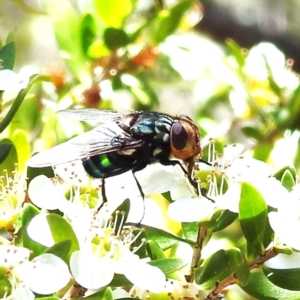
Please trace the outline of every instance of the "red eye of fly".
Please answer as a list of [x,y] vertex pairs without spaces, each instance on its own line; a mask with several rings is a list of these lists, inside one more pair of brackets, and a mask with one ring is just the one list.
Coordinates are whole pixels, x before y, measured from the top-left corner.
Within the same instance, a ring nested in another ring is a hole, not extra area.
[[172,127],[171,132],[171,141],[172,145],[176,150],[180,150],[184,149],[188,141],[188,134],[183,126],[180,122],[175,122]]

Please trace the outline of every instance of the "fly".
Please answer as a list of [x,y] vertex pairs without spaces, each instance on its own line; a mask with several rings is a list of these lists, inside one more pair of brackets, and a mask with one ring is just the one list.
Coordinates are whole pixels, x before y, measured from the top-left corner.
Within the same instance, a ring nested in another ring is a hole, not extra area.
[[96,121],[101,124],[89,131],[71,139],[44,152],[42,152],[30,158],[28,162],[28,166],[36,168],[49,166],[53,166],[78,160],[81,160],[85,170],[91,177],[102,179],[102,191],[103,203],[106,199],[104,182],[106,178],[118,175],[131,170],[141,195],[144,200],[144,194],[140,184],[135,175],[136,172],[144,169],[147,165],[158,162],[164,165],[179,165],[192,184],[194,183],[191,176],[194,163],[199,157],[201,152],[200,141],[200,133],[197,127],[191,119],[184,115],[173,117],[166,114],[154,112],[117,112],[92,109],[77,109],[57,112],[61,115],[68,116],[81,121]]

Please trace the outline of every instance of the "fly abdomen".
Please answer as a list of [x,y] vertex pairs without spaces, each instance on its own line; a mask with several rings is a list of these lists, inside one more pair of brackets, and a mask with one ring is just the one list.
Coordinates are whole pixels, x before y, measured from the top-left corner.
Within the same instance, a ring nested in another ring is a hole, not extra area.
[[108,152],[110,153],[105,153],[93,156],[86,159],[82,161],[85,171],[91,176],[95,178],[105,178],[110,177],[121,174],[128,171],[133,169],[137,163],[135,158],[128,155],[122,155],[115,152]]

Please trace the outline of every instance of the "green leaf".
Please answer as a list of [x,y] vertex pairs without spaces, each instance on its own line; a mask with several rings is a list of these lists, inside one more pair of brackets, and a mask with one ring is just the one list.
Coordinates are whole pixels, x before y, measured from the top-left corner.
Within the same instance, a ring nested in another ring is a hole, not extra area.
[[132,283],[122,274],[115,274],[113,279],[110,284],[111,287],[121,287],[119,286],[126,287],[132,287]]
[[260,142],[254,150],[253,157],[254,158],[258,160],[265,161],[267,161],[273,149],[273,145],[270,143],[264,143]]
[[26,204],[24,210],[23,209],[22,220],[22,229],[21,227],[22,244],[23,246],[31,250],[32,254],[31,253],[31,258],[38,256],[46,250],[46,247],[35,241],[30,238],[27,232],[27,228],[29,224],[34,217],[39,214],[39,210],[31,204]]
[[4,131],[5,128],[9,125],[19,108],[28,92],[31,87],[36,80],[40,78],[39,75],[32,75],[26,88],[27,89],[22,89],[18,94],[12,105],[2,121],[0,123],[0,132]]
[[47,215],[47,219],[52,235],[54,242],[57,243],[63,242],[69,240],[71,241],[71,248],[69,254],[69,255],[74,252],[74,251],[79,250],[79,244],[76,236],[73,230],[71,225],[62,217],[56,214],[52,213]]
[[233,268],[229,265],[227,251],[222,249],[216,252],[204,261],[201,266],[195,269],[195,283],[203,285],[203,289],[209,289],[214,286],[216,281],[220,281],[227,277],[231,273],[233,272]]
[[[106,287],[108,288],[102,289],[96,293],[86,297],[83,298],[85,299],[92,300],[114,300],[114,299],[111,288],[110,287]],[[84,299],[82,298],[80,297],[79,299]]]
[[300,280],[299,282],[300,274],[300,268],[284,269],[263,268],[265,274],[268,278],[268,280],[277,286],[282,288],[294,291],[300,291]]
[[162,258],[164,259],[160,259],[154,260],[149,262],[150,265],[158,267],[166,275],[173,273],[183,268],[187,263],[183,259],[177,258]]
[[49,296],[45,297],[39,297],[34,299],[41,300],[59,300],[62,298],[58,297],[60,298],[53,296]]
[[57,243],[51,247],[46,250],[45,253],[50,253],[55,255],[59,257],[67,263],[68,263],[69,251],[70,253],[71,247],[71,240],[67,240]]
[[94,5],[99,18],[107,27],[111,27],[120,28],[122,27],[125,19],[132,11],[133,7],[132,2],[131,0],[108,0],[110,1],[104,0],[94,0]]
[[213,220],[207,223],[207,229],[213,232],[216,232],[224,229],[230,225],[236,220],[237,216],[237,214],[232,212],[228,210],[226,210],[222,212],[222,214],[215,220]]
[[[291,291],[278,287],[268,280],[268,279],[262,270],[257,270],[250,273],[249,283],[245,286],[241,286],[242,289],[250,295],[260,300],[286,300],[284,299],[293,300],[300,300],[300,292]],[[297,280],[299,281],[299,276]]]
[[265,136],[261,129],[256,127],[250,126],[245,126],[242,128],[242,132],[246,135],[246,137],[255,139],[255,140],[259,141],[263,140],[264,136]]
[[151,240],[149,240],[146,245],[147,251],[150,258],[152,260],[160,259],[165,258],[165,256],[164,251],[160,248],[158,244]]
[[156,19],[154,19],[155,28],[152,32],[152,37],[155,42],[159,44],[159,43],[163,42],[166,38],[175,32],[175,31],[178,27],[180,23],[182,18],[186,12],[195,2],[194,0],[183,0],[178,3],[172,7],[168,10],[163,10],[161,11]]
[[13,143],[5,142],[1,142],[0,145],[0,164],[4,161],[9,154],[13,145],[11,144]]
[[104,32],[103,38],[106,45],[109,49],[114,50],[123,47],[127,45],[129,41],[129,39],[125,31],[124,30],[111,27],[108,27]]
[[241,197],[239,207],[239,217],[241,228],[246,239],[248,244],[248,249],[257,250],[259,255],[264,252],[264,248],[263,243],[265,228],[267,223],[267,206],[262,196],[258,190],[249,183],[243,182],[241,189]]
[[[182,222],[182,227],[183,233],[186,239],[194,242],[194,244],[197,240],[199,229],[199,227],[196,222]],[[192,244],[191,242],[190,244]]]
[[80,36],[82,51],[87,57],[89,48],[95,40],[97,32],[96,23],[92,14],[88,13],[86,13],[82,18],[80,24],[79,23]]
[[29,185],[31,180],[35,177],[39,176],[40,175],[44,175],[48,177],[49,178],[53,178],[55,175],[52,167],[36,168],[28,167],[27,169],[28,185]]
[[[11,145],[10,150],[8,153],[5,153],[6,156],[4,160],[1,162],[0,167],[0,173],[2,176],[3,171],[5,170],[9,173],[7,174],[11,174],[11,172],[15,171],[15,162],[16,164],[18,160],[16,148],[15,147],[9,139],[5,139],[0,142],[0,145],[10,144]],[[8,150],[9,146],[4,146],[5,150],[9,151]]]
[[182,242],[192,245],[194,245],[194,242],[189,240],[183,239],[175,235],[158,228],[153,227],[149,226],[143,225],[143,228],[145,228],[145,237],[147,240],[151,240],[155,242],[164,250],[171,248],[174,245],[179,241]]
[[298,113],[300,109],[300,85],[298,85],[293,94],[287,102],[285,107],[286,111],[283,115],[283,120],[278,119],[283,124],[285,128],[291,128],[291,129],[300,127],[299,126],[299,115]]
[[238,279],[241,286],[245,285],[248,283],[250,275],[250,270],[245,258],[244,257],[241,252],[240,249],[236,248],[232,248],[227,251],[229,265],[233,270],[235,274],[235,277]]
[[292,164],[291,166],[286,166],[277,171],[273,176],[274,177],[280,181],[281,181],[281,180],[283,176],[286,171],[289,171],[292,176],[294,181],[296,180],[297,173],[295,168]]
[[71,72],[79,79],[84,80],[85,76],[87,72],[84,67],[85,65],[85,58],[84,54],[82,50],[81,35],[80,26],[80,19],[76,12],[74,8],[69,1],[63,0],[46,0],[45,3],[47,12],[50,16],[52,21],[55,34],[59,47],[70,68]]
[[0,58],[1,62],[0,64],[3,68],[4,69],[8,69],[12,70],[14,65],[15,57],[16,53],[16,49],[15,42],[10,42],[3,46],[0,50]]
[[281,179],[281,182],[284,187],[289,191],[291,191],[295,185],[295,180],[293,174],[288,170],[286,170],[283,175]]
[[231,39],[227,39],[226,42],[227,50],[236,60],[240,68],[243,68],[245,64],[246,60],[246,57],[244,49],[238,45],[235,41]]
[[20,129],[17,129],[13,134],[11,138],[17,152],[18,162],[18,170],[22,172],[26,167],[26,163],[29,158],[31,153],[30,148],[30,143],[27,134],[24,130]]

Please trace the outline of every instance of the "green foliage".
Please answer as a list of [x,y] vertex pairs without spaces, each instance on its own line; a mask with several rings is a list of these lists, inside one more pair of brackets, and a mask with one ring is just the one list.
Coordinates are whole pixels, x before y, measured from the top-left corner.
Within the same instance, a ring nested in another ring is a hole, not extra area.
[[[28,183],[36,176],[46,173],[49,178],[54,177],[53,169],[49,168],[33,169],[26,166],[28,158],[33,154],[65,141],[92,128],[94,124],[66,120],[54,114],[58,110],[80,107],[106,109],[118,109],[125,106],[137,110],[158,110],[175,105],[183,98],[185,102],[181,106],[191,111],[203,135],[201,144],[203,148],[202,159],[213,165],[195,170],[195,178],[200,181],[201,193],[216,206],[204,220],[173,224],[164,214],[165,222],[161,228],[139,223],[132,234],[136,238],[127,245],[122,235],[128,230],[131,208],[129,198],[112,211],[114,222],[111,231],[107,230],[103,236],[95,238],[102,248],[98,255],[121,260],[123,247],[118,253],[113,252],[115,245],[109,244],[108,238],[118,234],[124,248],[128,247],[137,259],[147,259],[149,265],[157,267],[169,278],[191,284],[195,281],[209,299],[216,299],[231,285],[238,285],[249,295],[258,299],[300,299],[299,267],[278,269],[266,267],[265,262],[279,254],[292,256],[297,252],[288,245],[278,242],[277,234],[268,219],[269,213],[277,212],[294,199],[291,195],[299,186],[300,152],[300,124],[299,120],[300,100],[300,84],[297,76],[286,62],[279,60],[281,52],[270,44],[257,45],[247,51],[231,40],[217,50],[223,55],[216,60],[212,50],[207,60],[199,53],[192,63],[186,61],[194,53],[207,46],[192,29],[193,24],[189,20],[189,13],[196,12],[199,4],[196,0],[175,1],[171,7],[159,0],[145,8],[140,8],[138,0],[93,0],[81,5],[65,0],[45,0],[45,13],[51,21],[58,49],[66,65],[60,66],[54,65],[45,71],[46,75],[32,75],[26,85],[14,94],[4,90],[0,92],[1,115],[0,120],[0,170],[1,174],[0,203],[7,201],[15,211],[10,221],[0,218],[1,239],[8,239],[12,242],[31,250],[31,259],[45,253],[50,253],[60,258],[69,265],[70,257],[82,246],[66,212],[53,211],[46,216],[55,244],[49,248],[32,239],[27,231],[30,223],[40,212],[33,204],[23,204],[25,196],[17,188],[11,188],[20,180],[9,180],[7,174],[21,173],[29,178]],[[278,180],[291,198],[278,200],[278,207],[271,206],[265,197],[256,187],[255,176],[250,180],[239,180],[240,175],[248,172],[241,168],[228,180],[226,173],[239,154],[219,161],[219,165],[212,164],[227,151],[223,143],[246,143],[247,155],[276,166],[272,176]],[[84,299],[114,299],[115,288],[126,287],[126,291],[130,291],[134,284],[122,274],[116,272],[111,283]],[[79,192],[78,202],[89,202],[96,219],[100,188],[87,186],[62,192],[70,205],[74,193]],[[1,68],[13,70],[16,56],[16,49],[23,49],[13,41],[11,33],[0,50]],[[218,202],[233,183],[239,188],[238,209],[234,210]],[[163,194],[169,206],[174,203],[172,191]],[[161,99],[163,92],[170,89],[173,93],[163,103]],[[200,69],[198,61],[203,64],[203,71],[196,78],[192,76],[195,70]],[[214,151],[207,147],[209,137],[215,138]],[[43,297],[37,294],[36,299],[61,299],[58,295]],[[187,33],[192,32],[195,40],[185,39]],[[228,115],[224,123],[223,110],[224,106]],[[16,205],[18,197],[22,197],[20,208]],[[181,246],[189,250],[181,254]],[[198,198],[194,190],[193,198]],[[221,247],[216,241],[222,242]]]
[[264,235],[264,228],[266,227],[267,217],[267,206],[263,198],[257,190],[250,184],[243,182],[241,189],[241,194],[239,214],[239,218],[242,230],[244,234],[248,244],[248,248],[250,252],[254,251],[255,255],[262,254],[264,251],[263,239]]
[[0,64],[3,68],[4,69],[8,69],[12,70],[14,65],[15,57],[16,53],[16,49],[15,42],[11,42],[6,44],[0,49],[0,60],[1,64]]

